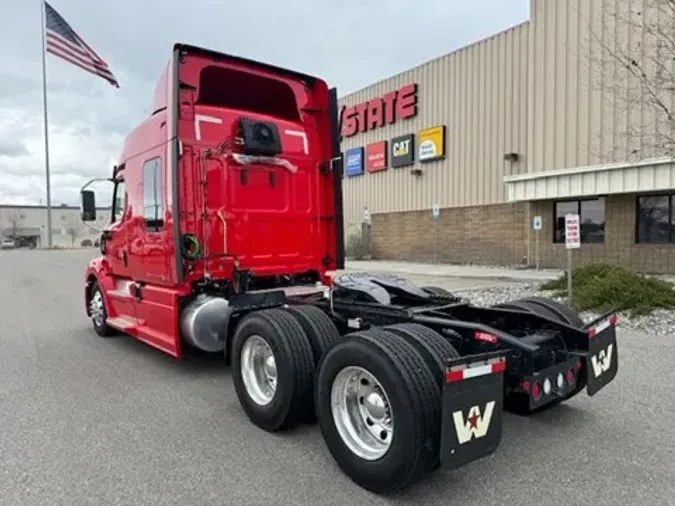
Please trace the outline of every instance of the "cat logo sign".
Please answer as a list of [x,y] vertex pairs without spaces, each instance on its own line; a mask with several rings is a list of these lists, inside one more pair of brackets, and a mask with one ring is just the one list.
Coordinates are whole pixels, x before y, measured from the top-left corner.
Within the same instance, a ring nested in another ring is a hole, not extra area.
[[411,142],[409,138],[405,140],[397,141],[393,147],[393,152],[395,156],[399,157],[403,156],[407,156],[410,152]]
[[408,166],[414,164],[414,133],[402,136],[391,139],[391,154],[390,152],[391,167],[398,168]]
[[445,125],[438,126],[422,130],[419,133],[419,143],[418,158],[421,162],[437,160],[445,157],[445,145],[446,129]]

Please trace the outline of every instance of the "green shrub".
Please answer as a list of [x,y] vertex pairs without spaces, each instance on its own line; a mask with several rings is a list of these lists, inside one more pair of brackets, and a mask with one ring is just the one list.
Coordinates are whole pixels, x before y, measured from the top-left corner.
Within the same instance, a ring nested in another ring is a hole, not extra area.
[[361,233],[351,233],[348,238],[346,248],[346,256],[351,259],[356,260],[366,260],[370,255],[370,249],[369,245]]
[[[572,306],[579,311],[588,311],[603,312],[615,308],[621,311],[626,311],[632,316],[647,314],[656,309],[675,309],[675,285],[664,280],[639,274],[621,267],[604,264],[593,264],[574,269],[572,277],[573,293]],[[540,288],[545,291],[552,291],[554,296],[561,297],[567,297],[567,272],[563,276],[545,283]]]

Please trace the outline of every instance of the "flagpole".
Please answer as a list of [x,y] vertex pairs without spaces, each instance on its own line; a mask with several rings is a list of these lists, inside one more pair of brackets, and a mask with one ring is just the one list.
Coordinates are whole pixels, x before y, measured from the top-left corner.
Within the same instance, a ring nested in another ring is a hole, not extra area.
[[43,94],[44,139],[45,172],[46,182],[47,223],[47,247],[52,248],[52,227],[51,204],[50,166],[49,155],[49,132],[47,90],[46,58],[45,21],[45,0],[40,0],[41,4],[41,29],[42,51],[42,72]]

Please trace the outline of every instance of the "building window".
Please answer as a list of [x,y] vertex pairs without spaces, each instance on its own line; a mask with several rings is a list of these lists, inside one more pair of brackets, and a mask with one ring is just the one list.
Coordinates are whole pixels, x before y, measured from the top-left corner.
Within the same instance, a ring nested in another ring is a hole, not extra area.
[[659,196],[641,196],[637,198],[636,237],[636,243],[647,243],[656,244],[671,243],[675,242],[675,217],[673,214],[673,195],[663,195]]
[[161,158],[155,158],[146,162],[143,166],[143,208],[144,216],[147,228],[157,230],[163,226],[163,207],[161,177],[162,176],[161,167]]
[[554,243],[563,243],[565,240],[565,215],[570,214],[579,214],[581,226],[581,243],[603,243],[605,234],[605,198],[599,198],[597,199],[591,199],[564,201],[555,202],[554,207],[555,226],[554,239]]

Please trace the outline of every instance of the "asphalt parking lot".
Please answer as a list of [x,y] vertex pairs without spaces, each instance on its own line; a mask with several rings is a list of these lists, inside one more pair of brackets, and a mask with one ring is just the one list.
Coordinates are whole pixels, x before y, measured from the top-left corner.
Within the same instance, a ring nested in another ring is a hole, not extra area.
[[[529,418],[506,415],[502,444],[494,455],[449,474],[438,472],[402,495],[387,499],[370,494],[350,482],[334,464],[315,425],[281,435],[266,434],[250,424],[238,405],[228,370],[217,360],[194,359],[181,363],[128,338],[97,338],[83,313],[82,273],[85,262],[97,252],[93,251],[0,251],[0,505],[51,505],[264,506],[424,504],[548,506],[585,504],[616,506],[641,504],[672,505],[675,492],[675,402],[674,340],[620,333],[620,370],[617,380],[590,400],[585,393],[547,413]],[[458,283],[486,283],[459,279]]]

